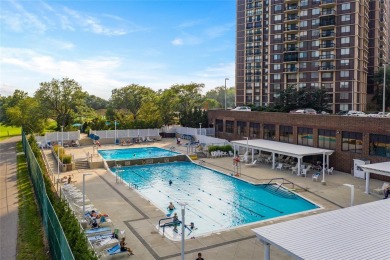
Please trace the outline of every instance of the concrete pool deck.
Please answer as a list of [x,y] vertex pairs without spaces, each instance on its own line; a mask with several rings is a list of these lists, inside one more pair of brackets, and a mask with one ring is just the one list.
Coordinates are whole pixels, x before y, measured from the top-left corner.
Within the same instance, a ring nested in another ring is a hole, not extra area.
[[[205,237],[197,237],[185,240],[185,259],[195,259],[198,252],[202,252],[203,257],[208,260],[213,259],[261,259],[263,255],[263,247],[250,229],[318,213],[350,206],[350,189],[342,184],[355,184],[355,205],[366,203],[381,199],[379,195],[369,195],[364,193],[365,180],[356,178],[349,174],[335,171],[333,175],[326,175],[326,185],[313,181],[310,174],[306,177],[299,177],[286,170],[280,171],[271,169],[270,164],[262,164],[255,167],[241,166],[241,174],[240,178],[255,183],[262,183],[274,178],[283,178],[307,190],[295,189],[299,194],[323,207],[322,209],[312,212],[277,219],[267,220],[263,222],[213,234]],[[160,210],[146,200],[139,196],[137,192],[124,184],[116,183],[115,176],[107,173],[105,169],[86,169],[60,173],[60,177],[66,176],[72,173],[76,181],[75,186],[82,190],[83,173],[90,173],[90,176],[85,176],[86,195],[97,209],[110,215],[115,227],[125,231],[128,246],[132,248],[135,254],[130,259],[181,259],[181,242],[163,238],[156,228],[158,220],[165,217],[165,213]],[[204,166],[229,174],[233,171],[232,156],[222,158],[203,158]],[[177,146],[174,139],[163,139],[162,141],[137,145],[129,147],[150,146],[160,147],[168,149],[173,146],[180,152],[186,153],[187,149],[183,146]],[[66,152],[72,154],[75,159],[82,158],[94,153],[92,145],[73,148],[66,148]],[[271,246],[271,253],[272,259],[291,259],[289,256]],[[373,180],[369,183],[371,190],[382,186],[383,181]],[[103,145],[100,149],[118,148],[118,145]],[[57,168],[53,167],[53,171],[57,174]],[[99,160],[97,156],[93,160]],[[49,150],[44,150],[49,154]]]

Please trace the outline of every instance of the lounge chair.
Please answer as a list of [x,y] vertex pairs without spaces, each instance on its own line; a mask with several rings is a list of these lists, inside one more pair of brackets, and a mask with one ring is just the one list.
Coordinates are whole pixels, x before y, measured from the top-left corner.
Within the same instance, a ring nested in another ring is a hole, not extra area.
[[298,173],[298,167],[296,166],[292,166],[294,167],[291,167],[292,174],[297,173]]
[[328,169],[327,170],[328,175],[333,175],[333,171],[334,167],[332,167]]
[[256,160],[255,159],[252,163],[246,164],[244,165],[248,167],[253,167],[257,165],[258,161]]
[[146,137],[146,141],[149,142],[153,142],[153,140],[152,140],[148,137]]
[[230,157],[233,157],[234,156],[233,152],[229,150],[228,153]]
[[283,163],[278,163],[277,167],[276,168],[276,169],[281,171],[283,167]]
[[374,189],[375,192],[381,195],[385,194],[384,193],[385,188],[389,186],[390,184],[386,182],[384,182],[381,188],[378,188]]
[[321,176],[321,173],[319,172],[317,172],[313,174],[312,177],[312,181],[318,181],[320,176]]
[[107,231],[111,231],[111,228],[109,227],[103,227],[99,228],[96,228],[88,229],[84,231],[87,236],[95,236],[99,234],[106,233]]

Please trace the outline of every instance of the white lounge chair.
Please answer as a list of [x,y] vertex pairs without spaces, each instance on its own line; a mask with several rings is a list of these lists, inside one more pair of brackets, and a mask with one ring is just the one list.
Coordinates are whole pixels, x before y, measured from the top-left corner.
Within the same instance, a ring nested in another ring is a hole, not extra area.
[[317,172],[313,174],[312,177],[312,181],[318,181],[320,176],[321,176],[321,173],[319,172]]
[[277,167],[276,168],[276,169],[281,171],[283,167],[283,163],[278,163]]
[[149,142],[153,142],[153,140],[152,140],[148,137],[146,137],[146,141]]
[[251,163],[247,164],[245,164],[245,166],[250,167],[256,166],[257,164],[257,160],[255,160]]
[[385,194],[384,193],[385,188],[389,186],[390,184],[386,182],[384,182],[381,188],[378,188],[374,189],[375,192],[381,195]]
[[334,167],[332,167],[328,169],[327,170],[328,175],[333,175],[333,171]]
[[233,152],[229,150],[228,152],[230,157],[233,157],[234,156]]

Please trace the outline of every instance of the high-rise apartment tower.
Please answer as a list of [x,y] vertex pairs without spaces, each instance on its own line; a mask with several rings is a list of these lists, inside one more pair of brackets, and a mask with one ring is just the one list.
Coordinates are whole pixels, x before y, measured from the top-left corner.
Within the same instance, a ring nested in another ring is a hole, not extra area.
[[373,93],[373,87],[368,87],[369,77],[389,60],[389,16],[390,0],[241,0],[237,0],[236,79],[236,99],[237,105],[248,104],[267,106],[274,102],[279,91],[290,86],[297,88],[325,88],[332,98],[331,109],[335,112],[342,110],[366,110],[367,104],[367,89]]

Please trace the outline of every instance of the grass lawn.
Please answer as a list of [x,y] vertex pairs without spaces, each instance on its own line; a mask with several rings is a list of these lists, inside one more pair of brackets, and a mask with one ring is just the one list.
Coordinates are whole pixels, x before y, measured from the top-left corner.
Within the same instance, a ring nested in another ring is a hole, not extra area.
[[[18,237],[17,242],[17,259],[50,259],[49,254],[45,254],[48,250],[45,246],[43,240],[44,233],[42,227],[41,218],[39,214],[37,205],[35,201],[33,189],[28,173],[26,161],[24,154],[17,157],[17,182],[19,193]],[[18,151],[20,148],[20,144],[19,146]]]
[[5,139],[9,137],[21,135],[21,128],[19,127],[13,127],[3,126],[1,123],[0,126],[0,140],[1,140]]

